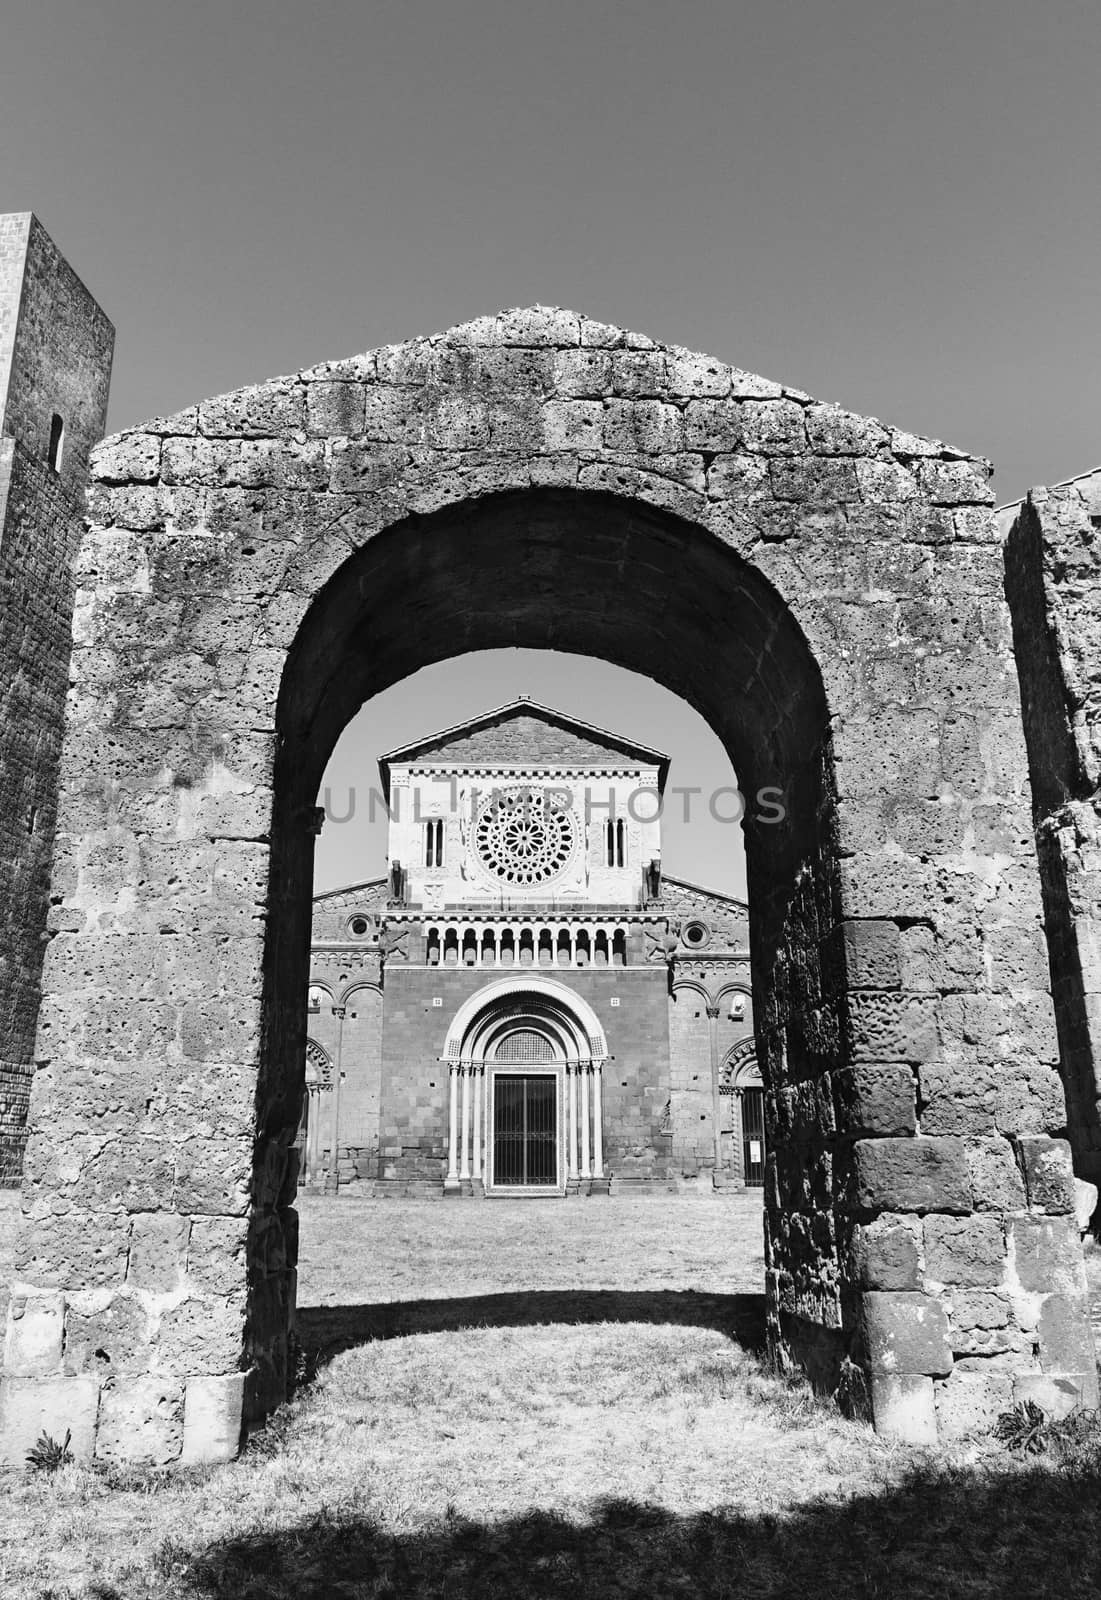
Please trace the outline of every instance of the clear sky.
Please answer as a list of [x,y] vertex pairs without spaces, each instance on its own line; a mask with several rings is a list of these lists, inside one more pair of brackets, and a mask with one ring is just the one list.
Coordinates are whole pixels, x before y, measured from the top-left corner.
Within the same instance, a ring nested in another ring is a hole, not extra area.
[[[1101,237],[1101,4],[1096,0],[560,0],[297,0],[12,0],[0,22],[0,209],[34,209],[118,326],[110,427],[120,428],[225,389],[516,304],[558,303],[708,353],[993,458],[1002,501],[1101,461]],[[493,703],[524,687],[579,712],[605,694],[625,732],[668,745],[660,703],[644,685],[624,700],[620,677],[604,666],[554,684],[493,679]],[[444,674],[451,683],[485,703],[476,662]],[[436,721],[410,701],[409,732]]]

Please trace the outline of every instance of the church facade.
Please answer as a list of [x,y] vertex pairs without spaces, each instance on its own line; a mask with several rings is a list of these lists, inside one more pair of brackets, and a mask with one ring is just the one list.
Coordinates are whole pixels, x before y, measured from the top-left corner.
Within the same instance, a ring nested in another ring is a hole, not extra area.
[[746,904],[662,875],[661,822],[668,762],[662,754],[523,698],[380,758],[389,832],[387,877],[320,894],[314,899],[305,1098],[300,1140],[305,1184],[318,1189],[361,1183],[375,1193],[463,1196],[612,1194],[644,1187],[758,1185],[764,1177],[764,1099],[754,1051]]

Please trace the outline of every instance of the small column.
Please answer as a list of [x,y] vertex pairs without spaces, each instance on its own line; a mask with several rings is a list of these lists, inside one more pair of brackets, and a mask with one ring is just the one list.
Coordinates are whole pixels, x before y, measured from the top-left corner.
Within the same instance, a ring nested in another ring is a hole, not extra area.
[[593,1105],[592,1109],[593,1123],[593,1178],[602,1178],[604,1174],[602,1152],[602,1062],[593,1060]]
[[325,1183],[325,1193],[339,1193],[339,1156],[340,1110],[342,1071],[342,1046],[343,1030],[346,1008],[342,1005],[333,1005],[332,1010],[338,1026],[336,1057],[333,1068],[332,1113],[332,1143],[329,1169]]
[[470,1130],[470,1093],[471,1063],[467,1062],[462,1065],[461,1128],[460,1141],[461,1157],[459,1174],[460,1180],[470,1180],[470,1165],[469,1134]]
[[707,1016],[709,1020],[709,1038],[712,1091],[713,1141],[715,1173],[720,1173],[723,1165],[722,1132],[722,1119],[718,1022],[721,1006],[716,1002],[709,1002],[706,1008]]
[[458,1140],[458,1063],[452,1062],[449,1066],[449,1132],[447,1186],[452,1187],[457,1186],[458,1180],[457,1148]]
[[474,1075],[473,1092],[473,1132],[472,1177],[476,1182],[482,1180],[482,1104],[483,1092],[482,1088],[484,1073],[483,1067],[479,1064],[470,1068]]
[[321,1093],[310,1088],[307,1095],[306,1171],[304,1175],[304,1181],[307,1186],[316,1184],[320,1153]]
[[566,1062],[567,1123],[567,1179],[575,1182],[578,1176],[577,1151],[577,1085],[578,1065],[574,1062]]
[[591,1175],[590,1161],[588,1071],[589,1063],[582,1061],[578,1067],[580,1092],[580,1107],[581,1159],[579,1176],[583,1181],[588,1179]]

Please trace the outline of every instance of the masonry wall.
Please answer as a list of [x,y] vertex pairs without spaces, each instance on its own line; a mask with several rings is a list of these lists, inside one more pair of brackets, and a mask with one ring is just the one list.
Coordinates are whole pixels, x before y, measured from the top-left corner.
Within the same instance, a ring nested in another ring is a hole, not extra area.
[[[1077,1175],[1101,1185],[1101,473],[1100,469],[1064,485],[1034,490],[1023,504],[1002,514],[1006,540],[1006,590],[1013,618],[1015,656],[1020,679],[1053,996],[1057,1021],[1069,1136]],[[1042,960],[1042,953],[1031,949],[1026,956],[1033,967]]]

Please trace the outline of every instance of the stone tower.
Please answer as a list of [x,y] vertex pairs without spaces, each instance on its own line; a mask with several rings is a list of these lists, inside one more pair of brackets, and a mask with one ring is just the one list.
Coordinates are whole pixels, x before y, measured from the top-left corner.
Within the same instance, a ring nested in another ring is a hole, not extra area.
[[18,1182],[30,1083],[56,806],[58,758],[68,679],[73,601],[71,571],[90,450],[104,432],[114,337],[111,323],[31,213],[0,215],[0,1187]]

